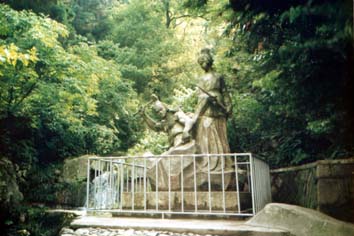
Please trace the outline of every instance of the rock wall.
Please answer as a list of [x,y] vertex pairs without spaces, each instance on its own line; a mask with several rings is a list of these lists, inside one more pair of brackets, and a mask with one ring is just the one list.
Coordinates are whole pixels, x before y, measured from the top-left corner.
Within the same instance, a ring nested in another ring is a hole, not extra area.
[[[67,207],[84,207],[86,200],[87,171],[88,159],[90,157],[96,157],[93,155],[84,155],[79,157],[69,158],[64,161],[62,174],[61,177],[61,181],[64,186],[64,190],[56,193],[56,204],[60,206]],[[108,170],[108,164],[101,163],[100,166],[97,161],[90,161],[90,181],[94,176],[94,170],[99,168],[99,165],[102,170]]]
[[318,210],[339,219],[351,222],[354,222],[354,158],[342,160],[323,160],[313,163],[295,167],[276,169],[271,171],[272,193],[273,202],[293,204]]
[[67,159],[64,161],[63,170],[63,178],[67,181],[73,181],[73,182],[86,180],[87,176],[87,162],[89,157],[92,157],[89,155],[85,155],[83,156]]
[[83,207],[85,203],[86,199],[86,190],[87,168],[87,161],[90,156],[88,154],[83,156],[66,159],[63,166],[62,181],[65,185],[64,190],[56,193],[56,202],[58,205],[72,207]]

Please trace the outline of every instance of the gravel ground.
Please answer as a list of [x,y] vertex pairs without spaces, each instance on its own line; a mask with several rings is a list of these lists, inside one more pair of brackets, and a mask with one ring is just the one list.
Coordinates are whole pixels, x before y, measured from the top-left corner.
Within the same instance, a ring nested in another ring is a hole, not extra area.
[[[145,230],[123,229],[101,228],[80,228],[75,230],[68,228],[63,228],[60,233],[59,235],[62,236],[200,236],[200,235],[192,233],[178,233],[163,231],[149,231]],[[203,235],[206,236],[213,236],[211,235]]]

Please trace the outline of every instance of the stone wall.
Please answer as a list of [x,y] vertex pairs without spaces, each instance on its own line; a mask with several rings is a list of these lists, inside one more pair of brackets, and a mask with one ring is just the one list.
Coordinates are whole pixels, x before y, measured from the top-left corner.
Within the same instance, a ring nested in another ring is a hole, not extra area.
[[315,209],[339,219],[354,222],[354,158],[341,160],[323,160],[313,163],[295,167],[276,169],[271,171],[272,193],[273,202],[293,204]]

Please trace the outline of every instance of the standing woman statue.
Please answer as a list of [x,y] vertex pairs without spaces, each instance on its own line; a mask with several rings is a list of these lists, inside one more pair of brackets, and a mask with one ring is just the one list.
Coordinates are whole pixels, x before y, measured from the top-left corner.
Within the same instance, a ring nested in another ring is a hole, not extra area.
[[[209,49],[202,49],[198,61],[199,64],[205,73],[201,76],[197,86],[199,88],[198,101],[192,120],[193,124],[193,135],[196,145],[197,153],[204,154],[221,154],[230,153],[230,149],[227,137],[227,118],[231,113],[232,108],[231,99],[227,92],[224,80],[222,76],[214,71],[213,66],[213,59]],[[210,173],[210,180],[213,190],[222,189],[222,182],[224,182],[224,189],[227,189],[230,185],[234,174],[233,159],[227,156],[214,156],[212,155],[208,158],[198,158],[197,162],[198,176],[198,184],[202,189],[208,182],[208,173]],[[188,132],[183,135],[188,138]],[[224,173],[224,181],[222,179],[222,173]]]
[[228,143],[226,126],[227,118],[231,113],[232,109],[231,98],[227,92],[224,80],[222,76],[214,71],[213,66],[213,59],[210,50],[206,48],[201,50],[198,62],[201,67],[205,72],[205,74],[201,76],[197,86],[199,88],[198,103],[194,115],[192,119],[195,124],[195,138],[199,154],[200,153],[217,154],[228,153],[230,152],[229,143]]

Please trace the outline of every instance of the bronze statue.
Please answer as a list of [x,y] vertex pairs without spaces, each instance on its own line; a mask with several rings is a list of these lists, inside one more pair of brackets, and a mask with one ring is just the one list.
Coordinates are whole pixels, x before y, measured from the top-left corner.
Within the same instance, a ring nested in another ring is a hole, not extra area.
[[[156,121],[143,111],[143,116],[145,121],[150,128],[156,131],[164,131],[169,135],[170,149],[161,155],[171,155],[186,154],[185,160],[181,163],[181,159],[172,157],[168,160],[163,157],[153,162],[148,171],[148,176],[154,190],[156,182],[156,169],[158,169],[158,186],[161,191],[168,190],[168,177],[167,173],[171,173],[171,179],[172,189],[179,189],[181,185],[181,166],[183,163],[184,189],[193,189],[193,163],[192,154],[221,154],[230,152],[227,136],[226,124],[227,118],[231,113],[232,104],[222,76],[215,72],[213,68],[213,59],[209,49],[203,49],[200,54],[198,61],[205,73],[201,78],[197,86],[199,91],[198,98],[198,103],[194,113],[191,117],[180,110],[170,109],[155,96],[154,98],[155,102],[153,108],[159,115],[160,121]],[[216,156],[210,156],[209,159],[201,157],[196,159],[197,179],[197,184],[198,188],[203,189],[207,186],[209,171],[211,176],[211,183],[214,189],[221,189],[222,184],[222,172],[224,172],[224,189],[227,188],[234,175],[233,163],[231,158]]]
[[228,153],[230,152],[227,136],[226,124],[227,118],[231,113],[232,109],[231,98],[227,92],[224,80],[222,76],[214,71],[213,67],[213,59],[209,49],[203,49],[197,61],[205,72],[204,76],[201,76],[197,87],[199,88],[198,103],[192,121],[195,127],[195,138],[198,148],[199,153],[217,154]]

